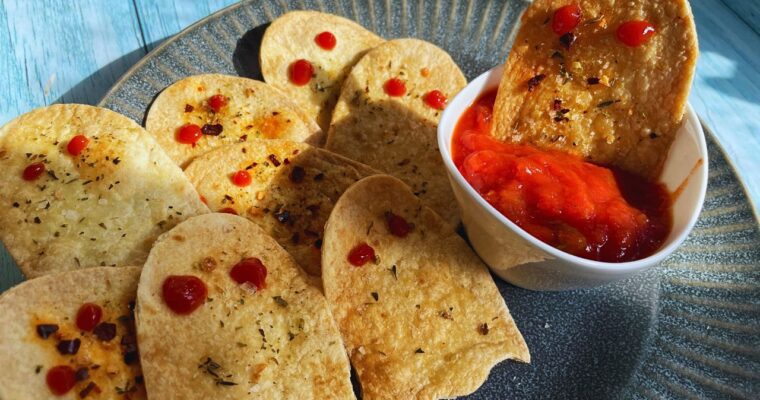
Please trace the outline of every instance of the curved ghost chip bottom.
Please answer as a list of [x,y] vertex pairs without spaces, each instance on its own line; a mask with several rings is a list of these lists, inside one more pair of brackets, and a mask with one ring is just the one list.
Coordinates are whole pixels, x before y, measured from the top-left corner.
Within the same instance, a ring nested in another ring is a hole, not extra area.
[[[213,213],[190,219],[160,237],[152,249],[141,275],[136,312],[137,328],[146,387],[152,398],[192,398],[239,399],[255,395],[264,398],[354,398],[349,377],[349,365],[339,334],[323,296],[287,253],[255,224],[241,217],[225,214]],[[208,291],[205,303],[187,315],[176,314],[169,309],[162,296],[162,285],[168,276],[194,276],[203,282]],[[241,259],[256,258],[267,268],[265,287],[256,290],[250,285],[239,285],[230,275],[230,271]]]
[[[52,397],[51,389],[46,385],[46,374],[55,366],[66,366],[77,372],[80,378],[64,398],[80,398],[84,392],[101,399],[123,399],[126,392],[132,399],[146,399],[145,390],[140,380],[142,374],[136,351],[134,325],[130,309],[134,303],[141,267],[97,267],[51,274],[24,282],[2,294],[0,298],[0,367],[4,371],[0,376],[0,399],[43,399]],[[92,332],[81,332],[74,321],[80,307],[86,303],[92,303],[102,308],[101,328],[96,327]],[[62,354],[61,348],[66,348],[67,354]]]
[[[379,173],[370,167],[322,149],[305,144],[284,140],[251,140],[247,142],[220,148],[197,158],[186,168],[185,173],[212,210],[230,209],[254,222],[286,249],[309,274],[319,276],[321,269],[321,249],[324,225],[340,195],[351,185],[362,178]],[[251,183],[243,187],[237,186],[232,178],[238,171],[243,171],[251,177]]]
[[[204,74],[191,76],[175,82],[162,91],[150,107],[146,120],[146,128],[156,139],[172,159],[183,168],[194,158],[215,148],[256,138],[271,139],[286,139],[318,144],[323,141],[321,131],[312,118],[306,114],[282,92],[265,83],[251,79],[220,74]],[[178,139],[179,129],[188,124],[195,125],[194,129],[201,132],[195,144],[183,143]]]
[[[283,91],[293,98],[309,117],[317,121],[323,130],[327,130],[333,110],[345,78],[354,64],[370,49],[384,42],[384,40],[355,22],[335,15],[313,11],[291,11],[275,19],[267,29],[262,39],[260,53],[261,71],[265,81]],[[313,77],[304,85],[295,85],[290,80],[290,72],[293,63],[299,60],[306,60],[313,66]],[[335,36],[335,46],[329,50],[322,47],[316,42],[316,36],[324,32],[329,32]]]
[[[418,39],[397,39],[385,43],[371,50],[355,65],[346,79],[332,117],[326,145],[327,149],[363,163],[396,177],[408,184],[419,197],[453,226],[459,222],[459,213],[437,146],[436,129],[442,111],[430,106],[425,100],[426,95],[433,91],[438,91],[447,98],[453,98],[467,83],[459,68],[446,52],[432,44]],[[404,88],[394,88],[392,97],[387,92],[386,82],[402,83]]]
[[[208,211],[187,179],[156,142],[144,129],[126,117],[109,110],[85,105],[70,104],[50,106],[32,111],[13,120],[0,129],[0,168],[6,172],[0,179],[0,237],[26,277],[31,278],[49,273],[93,266],[142,265],[155,237],[184,219]],[[77,135],[83,135],[90,141],[80,154],[73,156],[67,150],[68,142]],[[44,172],[33,181],[25,180],[21,174],[30,164],[44,164]]]
[[[364,399],[449,398],[473,393],[486,379],[492,367],[504,359],[530,360],[528,349],[486,267],[447,223],[426,206],[398,179],[382,174],[360,180],[347,190],[335,206],[326,226],[323,259],[323,287],[360,382]],[[349,254],[364,244],[373,248],[375,257],[369,262],[352,264]],[[401,217],[412,229],[402,237],[387,221]]]

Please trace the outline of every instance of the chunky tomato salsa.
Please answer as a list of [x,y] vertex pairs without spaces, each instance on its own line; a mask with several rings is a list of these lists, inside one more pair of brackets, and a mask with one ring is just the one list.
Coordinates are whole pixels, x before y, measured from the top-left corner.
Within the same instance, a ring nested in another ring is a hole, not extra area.
[[558,249],[587,259],[609,262],[621,262],[637,260],[652,255],[661,245],[672,226],[671,197],[663,185],[651,182],[617,168],[592,164],[576,156],[556,151],[544,151],[528,145],[511,144],[498,141],[490,135],[491,117],[496,94],[495,90],[482,95],[459,119],[453,138],[452,151],[455,164],[464,177],[480,195],[500,212],[523,229],[540,240]]

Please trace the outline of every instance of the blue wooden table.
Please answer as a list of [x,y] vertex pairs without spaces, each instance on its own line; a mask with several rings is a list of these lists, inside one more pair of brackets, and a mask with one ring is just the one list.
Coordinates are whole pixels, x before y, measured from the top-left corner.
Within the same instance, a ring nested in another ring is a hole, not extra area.
[[[234,2],[230,0],[193,1],[189,0],[0,0],[0,91],[6,98],[0,102],[0,124],[34,108],[57,102],[97,103],[110,86],[132,65],[157,45],[190,24]],[[698,30],[701,53],[690,101],[704,121],[714,132],[742,177],[754,202],[760,203],[760,145],[760,0],[691,0]]]

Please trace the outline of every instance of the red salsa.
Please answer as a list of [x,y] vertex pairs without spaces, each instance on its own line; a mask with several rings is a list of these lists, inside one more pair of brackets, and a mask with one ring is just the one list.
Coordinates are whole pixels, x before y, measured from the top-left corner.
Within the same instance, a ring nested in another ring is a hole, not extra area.
[[76,384],[76,373],[72,367],[65,365],[60,365],[52,368],[46,373],[46,382],[51,392],[57,396],[61,396],[69,392]]
[[248,284],[257,289],[255,290],[263,290],[266,286],[267,269],[260,259],[254,257],[250,257],[242,260],[231,269],[229,274],[232,279],[239,284]]
[[544,151],[528,145],[503,143],[490,136],[491,117],[496,94],[495,90],[482,95],[459,119],[452,141],[453,162],[465,178],[480,195],[500,212],[534,237],[560,250],[588,259],[607,262],[623,262],[641,259],[653,254],[662,244],[672,226],[671,197],[665,187],[614,167],[602,166],[587,162],[576,156],[557,151]]
[[84,303],[79,309],[76,316],[76,324],[79,329],[83,331],[91,331],[100,323],[103,313],[101,307],[93,303]]
[[204,282],[200,279],[194,276],[190,275],[181,276],[171,275],[164,280],[162,287],[163,300],[173,312],[183,315],[190,314],[204,303],[207,297],[207,288]]

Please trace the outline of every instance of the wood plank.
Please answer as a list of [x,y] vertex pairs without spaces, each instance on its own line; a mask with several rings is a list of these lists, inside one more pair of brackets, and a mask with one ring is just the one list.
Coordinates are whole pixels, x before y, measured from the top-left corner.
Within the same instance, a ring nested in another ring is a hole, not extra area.
[[[0,5],[0,91],[5,98],[0,104],[0,125],[34,108],[60,102],[96,103],[120,76],[144,55],[145,51],[135,10],[131,2],[102,0],[52,1],[2,0]],[[20,281],[21,277],[16,268],[0,268],[0,292]],[[13,265],[5,252],[0,249],[0,265]]]
[[134,0],[140,20],[148,50],[153,49],[167,38],[177,33],[188,26],[209,15],[227,6],[238,2],[234,0],[184,1],[186,0],[164,0],[160,1],[150,0]]
[[[701,52],[690,100],[697,112],[714,132],[736,166],[754,201],[760,203],[760,182],[755,175],[760,168],[760,121],[757,117],[760,113],[760,36],[720,0],[693,0],[691,3],[696,22]],[[728,1],[732,3],[746,3],[743,1]]]
[[741,19],[755,31],[755,33],[760,34],[760,15],[760,1],[754,0],[720,0],[724,5],[736,13],[739,17]]

